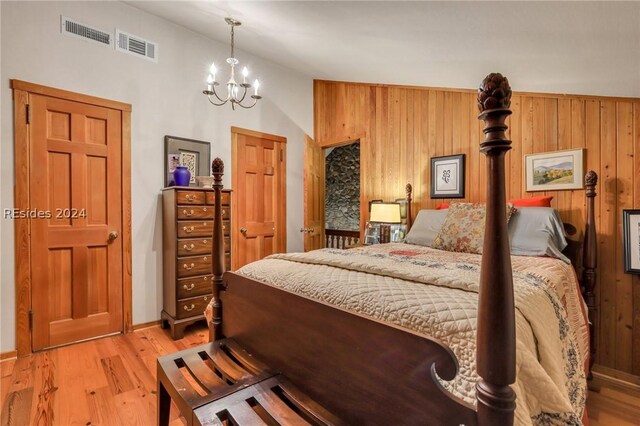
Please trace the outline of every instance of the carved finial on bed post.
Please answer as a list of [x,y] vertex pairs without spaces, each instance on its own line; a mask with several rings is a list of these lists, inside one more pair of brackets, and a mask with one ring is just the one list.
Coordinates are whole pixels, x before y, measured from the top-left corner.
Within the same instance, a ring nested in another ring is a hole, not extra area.
[[587,216],[585,234],[583,248],[583,263],[582,284],[584,288],[584,296],[588,309],[588,314],[590,325],[590,351],[589,378],[591,378],[591,368],[595,359],[596,350],[595,329],[595,321],[597,317],[597,308],[594,291],[596,283],[597,253],[597,237],[595,223],[595,210],[594,199],[596,195],[596,186],[598,181],[598,177],[595,171],[591,170],[585,174],[585,183],[587,202]]
[[209,324],[210,340],[215,341],[222,338],[222,332],[221,328],[222,318],[222,310],[220,298],[220,292],[223,286],[223,282],[222,277],[224,273],[224,256],[223,235],[221,207],[221,192],[223,187],[222,180],[224,169],[224,162],[219,158],[215,158],[212,163],[212,167],[214,198],[214,216],[213,233],[212,256],[213,276],[212,280],[213,292],[212,298],[213,316],[212,322]]
[[478,93],[479,118],[485,121],[485,139],[481,144],[481,150],[487,157],[487,177],[486,222],[480,279],[477,342],[477,358],[476,365],[480,380],[476,386],[478,426],[499,425],[512,425],[514,421],[515,394],[510,385],[515,382],[516,351],[515,334],[515,315],[512,272],[506,213],[505,174],[505,153],[510,149],[511,141],[506,138],[506,117],[511,114],[510,106],[511,90],[507,78],[498,73],[491,73],[484,79]]
[[406,231],[408,232],[411,227],[412,223],[412,185],[409,183],[407,183],[405,188],[406,192],[406,200],[407,204],[406,211],[407,215],[406,224],[407,228]]

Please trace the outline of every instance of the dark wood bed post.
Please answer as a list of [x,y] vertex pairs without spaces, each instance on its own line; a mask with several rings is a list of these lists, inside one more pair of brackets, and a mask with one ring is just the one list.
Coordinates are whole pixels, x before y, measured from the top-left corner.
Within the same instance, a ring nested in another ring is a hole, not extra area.
[[407,210],[407,220],[406,218],[407,224],[406,222],[407,227],[406,231],[408,232],[410,230],[412,223],[412,185],[409,183],[407,183],[405,188],[406,192]]
[[481,144],[481,150],[487,157],[487,187],[486,222],[480,279],[477,338],[477,355],[476,366],[480,379],[476,386],[477,412],[478,426],[499,425],[514,425],[515,394],[510,385],[515,382],[516,351],[515,330],[515,314],[512,271],[506,212],[505,175],[505,153],[510,149],[511,141],[506,138],[505,132],[508,126],[504,122],[511,113],[510,106],[511,90],[507,78],[498,73],[491,73],[484,79],[478,93],[479,118],[485,121],[485,139]]
[[583,266],[582,281],[584,298],[588,308],[588,316],[590,324],[590,345],[589,378],[591,378],[591,369],[595,359],[596,351],[595,328],[595,322],[598,311],[594,291],[596,283],[597,253],[597,238],[595,222],[595,210],[594,201],[596,194],[596,188],[598,177],[594,171],[590,169],[585,176],[585,182],[587,202],[587,217],[583,249]]
[[213,186],[214,194],[214,214],[212,256],[213,276],[212,280],[213,292],[212,298],[213,316],[212,322],[209,325],[210,341],[215,341],[222,338],[222,331],[221,327],[222,321],[222,308],[220,296],[220,292],[223,287],[224,261],[224,241],[222,223],[221,191],[223,187],[222,180],[224,169],[224,162],[219,158],[215,158],[212,163],[212,174],[214,178]]

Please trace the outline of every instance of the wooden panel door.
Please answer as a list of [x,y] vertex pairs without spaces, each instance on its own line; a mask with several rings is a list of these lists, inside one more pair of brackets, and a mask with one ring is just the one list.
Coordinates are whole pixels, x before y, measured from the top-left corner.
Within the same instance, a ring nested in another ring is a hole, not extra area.
[[46,212],[47,217],[31,219],[31,264],[33,324],[32,337],[33,350],[38,350],[121,331],[123,326],[122,243],[118,235],[121,231],[122,213],[121,151],[122,147],[121,111],[72,101],[31,94],[29,100],[31,111],[30,154],[30,198],[32,211]]
[[274,253],[286,251],[285,210],[286,193],[285,188],[285,138],[233,128],[233,161],[232,184],[236,200],[233,206],[234,215],[232,235],[233,263],[232,269],[235,269]]
[[304,234],[304,250],[307,251],[323,248],[324,244],[325,222],[325,160],[324,151],[310,136],[305,136],[304,184],[304,226],[301,230]]

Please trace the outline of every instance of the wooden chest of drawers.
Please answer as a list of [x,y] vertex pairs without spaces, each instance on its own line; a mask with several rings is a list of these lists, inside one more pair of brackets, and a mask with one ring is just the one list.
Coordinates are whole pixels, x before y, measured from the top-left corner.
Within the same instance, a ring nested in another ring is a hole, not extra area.
[[[163,189],[163,310],[161,315],[163,327],[170,326],[172,338],[178,339],[183,337],[185,327],[199,320],[204,320],[203,311],[212,298],[212,247],[214,194],[212,189],[185,187],[172,187]],[[231,190],[222,190],[222,210],[225,256],[225,269],[229,271],[231,262],[231,250],[229,234],[231,227]]]

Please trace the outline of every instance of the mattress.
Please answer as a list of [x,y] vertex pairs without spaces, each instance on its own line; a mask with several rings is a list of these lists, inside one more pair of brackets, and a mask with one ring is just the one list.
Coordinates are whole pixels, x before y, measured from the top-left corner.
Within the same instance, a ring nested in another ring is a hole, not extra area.
[[[413,245],[391,243],[346,250],[324,249],[305,253],[277,254],[245,266],[236,273],[285,290],[436,338],[450,347],[458,359],[460,367],[459,374],[451,382],[441,381],[448,391],[471,404],[475,404],[475,384],[478,378],[475,368],[475,345],[479,278],[481,255],[454,253]],[[517,378],[513,388],[517,397],[516,424],[557,425],[581,424],[587,393],[584,365],[588,359],[589,345],[586,311],[572,267],[557,259],[540,257],[514,257],[512,261],[516,310],[517,364]]]

